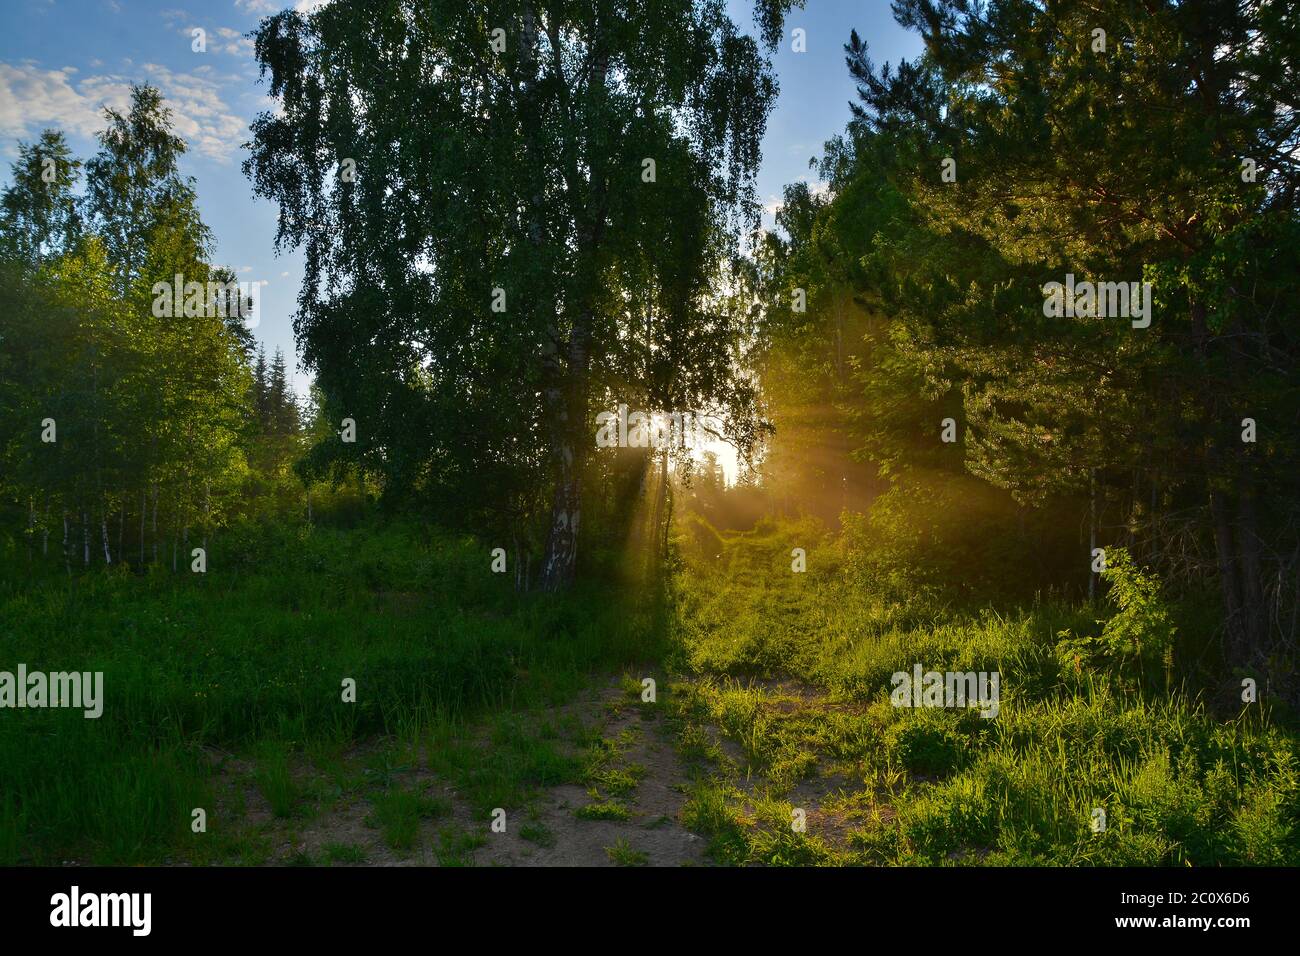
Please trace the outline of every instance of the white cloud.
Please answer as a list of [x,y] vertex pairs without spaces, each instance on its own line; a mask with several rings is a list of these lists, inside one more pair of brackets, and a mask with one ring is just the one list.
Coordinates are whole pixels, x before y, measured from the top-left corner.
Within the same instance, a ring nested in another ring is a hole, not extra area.
[[[254,53],[254,42],[251,37],[244,36],[242,32],[237,29],[226,27],[204,28],[206,47],[208,51],[228,54],[237,57],[252,57]],[[180,28],[177,32],[188,40],[192,40],[197,26],[191,25]]]
[[[37,137],[43,128],[52,127],[90,138],[104,128],[103,109],[106,105],[123,112],[129,109],[132,78],[116,75],[100,75],[75,78],[76,68],[44,69],[28,61],[18,65],[0,63],[0,135],[7,139]],[[177,73],[156,64],[144,64],[145,80],[159,88],[171,110],[175,131],[186,140],[193,152],[220,162],[230,162],[247,136],[247,124],[226,106],[209,67],[189,73]]]
[[[807,183],[809,192],[813,197],[824,199],[830,195],[830,183],[822,180],[813,180],[806,176],[799,177],[799,181]],[[769,195],[763,207],[763,212],[769,216],[774,216],[784,205],[784,197]]]
[[43,70],[30,63],[16,65],[0,63],[0,133],[7,138],[39,134],[41,129],[52,126],[85,136],[92,136],[103,126],[102,107],[106,105],[122,110],[130,106],[130,86],[128,82],[114,77],[100,76],[74,81],[75,68],[67,67],[60,70]]
[[159,65],[145,64],[144,68],[152,82],[162,91],[172,112],[176,131],[187,141],[195,152],[223,162],[232,160],[241,144],[248,138],[247,122],[232,113],[221,97],[218,83],[210,78],[207,67],[188,73],[175,73]]
[[295,11],[301,14],[308,14],[314,12],[327,4],[330,0],[234,0],[235,7],[242,13],[261,16],[277,13],[292,6]]

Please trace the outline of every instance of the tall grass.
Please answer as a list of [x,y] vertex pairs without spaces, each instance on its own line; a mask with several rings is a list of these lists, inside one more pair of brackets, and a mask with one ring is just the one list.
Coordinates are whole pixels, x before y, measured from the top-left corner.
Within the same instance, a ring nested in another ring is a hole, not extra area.
[[[728,788],[726,773],[711,772],[698,783],[687,814],[713,837],[717,857],[725,862],[974,863],[1202,865],[1300,863],[1300,753],[1294,721],[1267,702],[1212,710],[1197,685],[1205,635],[1192,607],[1164,607],[1142,580],[1142,604],[1080,606],[1045,600],[1024,607],[965,611],[934,598],[909,602],[856,573],[843,544],[810,524],[765,522],[749,532],[724,535],[719,544],[696,533],[680,535],[677,580],[678,705],[688,739],[710,726],[738,745],[745,790]],[[1000,713],[990,720],[969,709],[896,708],[890,704],[891,675],[920,663],[926,671],[997,671],[1001,674]],[[831,809],[853,823],[847,845],[834,852],[816,837],[791,835],[788,802],[782,815],[763,801],[783,797],[824,769],[846,790]],[[806,549],[808,572],[791,571],[792,547]],[[1096,809],[1105,812],[1105,829],[1094,832],[1092,822]]]
[[[509,574],[491,574],[489,549],[469,540],[426,536],[404,525],[343,531],[271,525],[231,533],[210,547],[207,575],[90,573],[69,578],[58,568],[30,571],[24,562],[9,562],[0,585],[0,670],[104,671],[103,717],[88,721],[79,711],[26,709],[0,711],[0,863],[54,863],[71,858],[118,864],[160,861],[187,852],[192,808],[210,806],[213,752],[283,755],[314,744],[399,735],[408,740],[428,729],[478,713],[565,700],[593,671],[657,655],[653,612],[594,588],[561,598],[514,595]],[[292,782],[274,759],[259,760],[258,781],[276,812],[290,812]],[[356,703],[341,701],[344,678],[356,681]]]

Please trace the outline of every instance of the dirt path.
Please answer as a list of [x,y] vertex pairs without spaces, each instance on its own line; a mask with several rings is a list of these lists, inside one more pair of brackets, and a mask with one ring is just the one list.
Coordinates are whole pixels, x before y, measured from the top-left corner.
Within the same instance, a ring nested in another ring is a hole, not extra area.
[[[520,734],[500,724],[469,728],[445,753],[432,744],[424,752],[394,744],[357,748],[333,755],[287,758],[278,777],[275,759],[222,760],[218,774],[219,805],[211,831],[219,836],[215,862],[303,865],[675,866],[705,864],[704,841],[679,823],[687,777],[661,709],[640,700],[637,680],[626,677],[608,681],[573,703],[542,715],[519,715]],[[503,799],[504,830],[484,810],[511,761],[563,765],[567,779],[552,785],[516,787],[515,800]]]
[[612,769],[639,768],[635,787],[617,801],[629,811],[627,819],[586,819],[579,815],[583,808],[608,805],[612,801],[593,798],[590,785],[566,784],[544,790],[535,804],[535,821],[552,834],[551,846],[540,846],[524,838],[522,828],[508,828],[506,833],[489,835],[475,862],[493,865],[558,866],[616,866],[618,860],[656,866],[694,865],[704,863],[704,841],[681,826],[677,819],[685,797],[683,790],[685,774],[663,720],[645,720],[647,711],[626,702],[626,695],[616,687],[607,687],[598,695],[592,726],[599,728],[601,739],[622,743]]

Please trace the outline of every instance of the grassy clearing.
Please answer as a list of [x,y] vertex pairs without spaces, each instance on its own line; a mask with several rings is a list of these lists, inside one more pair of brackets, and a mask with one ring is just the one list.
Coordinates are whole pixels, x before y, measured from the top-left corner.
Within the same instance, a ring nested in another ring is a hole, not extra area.
[[[1092,660],[1075,653],[1079,634],[1100,631],[1095,618],[1114,611],[1044,604],[1003,614],[889,604],[845,571],[836,543],[804,527],[765,524],[752,533],[723,536],[721,556],[693,561],[686,541],[688,572],[678,575],[678,679],[669,695],[682,755],[695,767],[685,824],[708,837],[713,859],[730,864],[902,864],[1211,865],[1300,863],[1300,769],[1294,725],[1264,704],[1213,714],[1202,700],[1171,684],[1171,668],[1142,668],[1139,660]],[[918,663],[926,670],[1001,672],[1001,713],[989,720],[970,709],[910,709],[890,705],[890,676]],[[808,548],[808,573],[790,572],[790,548]],[[1098,807],[1105,813],[1105,831],[1093,832],[1091,822]],[[802,809],[807,830],[798,833],[791,820]]]
[[[494,809],[507,808],[511,830],[533,849],[555,849],[569,819],[625,824],[629,835],[680,823],[706,839],[712,860],[729,865],[1294,864],[1300,862],[1300,767],[1294,723],[1265,703],[1227,710],[1194,693],[1205,644],[1192,610],[1143,595],[1124,612],[1046,602],[999,612],[896,599],[858,575],[842,544],[811,526],[762,524],[752,533],[711,536],[707,555],[679,534],[670,632],[644,604],[619,605],[607,590],[518,599],[473,542],[421,538],[403,527],[291,533],[274,526],[214,556],[208,577],[94,575],[26,580],[7,574],[0,589],[0,666],[105,671],[105,710],[97,721],[59,710],[10,711],[0,723],[0,863],[269,863],[355,865],[385,859],[473,865]],[[890,705],[890,676],[920,663],[925,670],[998,671],[1002,677],[999,714],[988,720],[972,709],[908,709]],[[688,795],[678,818],[639,819],[636,809],[649,773],[645,734],[667,732],[687,769],[686,778],[654,782]],[[593,724],[565,706],[597,676],[623,675]],[[585,788],[589,802],[546,817],[543,797],[560,784]],[[623,838],[594,850],[619,866],[644,864],[644,853]],[[807,549],[808,572],[791,572],[792,547]],[[207,809],[208,833],[190,832],[195,807]],[[643,701],[643,675],[655,675],[658,703]],[[341,681],[356,679],[357,703],[342,703]],[[255,570],[276,553],[273,579]],[[1092,830],[1097,810],[1105,813],[1105,831]]]
[[[252,784],[276,817],[289,820],[314,812],[335,795],[391,784],[395,768],[416,753],[467,791],[475,812],[514,805],[532,788],[580,777],[581,769],[555,747],[566,729],[518,717],[567,701],[597,673],[658,654],[652,612],[580,591],[562,598],[515,598],[506,575],[492,575],[488,551],[471,541],[424,537],[403,526],[346,531],[268,526],[212,544],[206,576],[93,574],[67,579],[57,568],[35,578],[12,554],[0,584],[0,663],[7,669],[104,671],[105,708],[97,721],[66,710],[13,710],[0,723],[0,864],[81,862],[128,864],[211,859],[219,840],[199,840],[190,830],[192,808],[209,809],[209,834],[226,832],[222,814],[237,818],[244,798],[221,790],[218,754],[234,754],[253,762]],[[351,746],[376,740],[392,742],[381,749],[391,766],[376,766],[358,780],[341,757]],[[482,760],[478,743],[454,739],[483,716],[493,717],[494,760]],[[305,792],[291,768],[308,761],[324,776],[321,793]],[[264,851],[231,838],[220,850],[257,863]],[[400,844],[409,832],[409,812],[393,810],[392,836]],[[356,680],[356,703],[342,702],[343,679]],[[458,860],[464,849],[452,839],[441,853]]]

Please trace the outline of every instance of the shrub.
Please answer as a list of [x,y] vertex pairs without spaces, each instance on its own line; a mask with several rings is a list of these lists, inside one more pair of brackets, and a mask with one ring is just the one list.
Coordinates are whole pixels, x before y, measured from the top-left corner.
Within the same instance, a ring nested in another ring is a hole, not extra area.
[[1107,549],[1104,578],[1111,586],[1109,597],[1118,607],[1118,611],[1103,623],[1100,636],[1076,636],[1070,631],[1061,631],[1057,650],[1063,664],[1077,665],[1082,661],[1146,680],[1152,680],[1164,671],[1167,680],[1172,667],[1172,658],[1176,629],[1170,607],[1163,597],[1158,577],[1136,565],[1125,548]]

